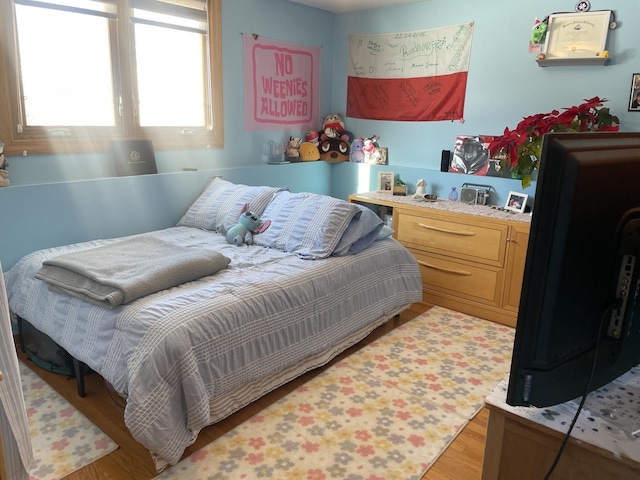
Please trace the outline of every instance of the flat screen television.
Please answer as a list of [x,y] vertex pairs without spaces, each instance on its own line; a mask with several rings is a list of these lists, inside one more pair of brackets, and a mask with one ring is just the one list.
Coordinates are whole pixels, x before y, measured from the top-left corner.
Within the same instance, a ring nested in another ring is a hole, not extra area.
[[640,151],[640,133],[554,133],[544,136],[532,213],[531,224],[506,402],[510,405],[545,407],[575,399],[612,381],[640,362]]

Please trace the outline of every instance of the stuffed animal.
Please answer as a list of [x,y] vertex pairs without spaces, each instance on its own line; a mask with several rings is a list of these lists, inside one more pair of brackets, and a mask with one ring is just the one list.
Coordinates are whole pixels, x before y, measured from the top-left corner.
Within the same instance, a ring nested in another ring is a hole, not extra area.
[[357,137],[359,138],[353,140],[351,144],[350,151],[349,161],[352,162],[360,163],[364,162],[364,153],[363,149],[364,145],[364,139],[361,137]]
[[299,148],[302,142],[302,138],[290,136],[286,150],[286,155],[288,159],[292,159],[298,161],[300,155]]
[[300,156],[300,160],[304,162],[307,161],[315,161],[320,160],[320,153],[318,147],[311,142],[303,142],[300,146],[299,150]]
[[10,181],[8,177],[7,166],[8,168],[9,164],[5,157],[3,153],[3,149],[4,145],[0,144],[0,187],[5,187],[10,185]]
[[341,138],[325,138],[320,143],[319,149],[320,155],[320,160],[332,162],[343,162],[349,160],[350,144]]
[[336,138],[340,137],[345,130],[345,125],[341,115],[337,113],[331,114],[324,117],[322,129],[325,135],[330,138]]
[[374,134],[373,136],[366,138],[363,139],[363,149],[364,153],[370,155],[374,154],[376,147],[378,147],[378,136]]
[[217,228],[218,233],[224,234],[228,243],[238,246],[245,244],[249,245],[253,244],[253,234],[262,233],[270,226],[271,221],[269,220],[263,222],[259,216],[248,210],[248,204],[245,204],[241,212],[238,223],[227,231],[223,225]]
[[306,141],[311,143],[315,145],[317,147],[319,144],[319,136],[318,132],[314,130],[311,130],[307,132],[306,137]]
[[541,22],[538,18],[536,18],[532,29],[531,40],[531,45],[536,45],[544,43],[548,27],[548,18],[547,18]]

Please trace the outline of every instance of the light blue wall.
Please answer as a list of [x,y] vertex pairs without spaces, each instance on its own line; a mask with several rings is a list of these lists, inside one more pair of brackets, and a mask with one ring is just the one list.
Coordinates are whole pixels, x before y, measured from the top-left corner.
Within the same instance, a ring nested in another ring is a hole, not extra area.
[[208,179],[215,175],[220,175],[231,182],[262,186],[266,177],[272,177],[271,186],[287,186],[293,191],[308,191],[321,194],[329,191],[329,165],[324,162],[307,162],[283,166],[257,166],[245,169],[225,169],[87,180],[7,187],[0,190],[0,204],[5,205],[0,232],[0,263],[6,272],[20,257],[34,250],[99,238],[110,238],[174,226],[201,191]]
[[[225,148],[182,151],[156,151],[156,157],[159,173],[178,172],[186,168],[211,169],[248,167],[267,164],[262,155],[262,146],[269,140],[282,141],[293,133],[300,135],[300,131],[285,130],[261,132],[244,132],[244,113],[242,34],[257,34],[265,38],[321,47],[321,84],[318,123],[323,113],[331,109],[333,74],[333,36],[334,14],[282,0],[222,0],[223,87]],[[20,185],[100,178],[115,176],[115,169],[110,153],[96,154],[32,155],[9,158],[10,166],[9,171],[12,185]],[[274,171],[274,175],[266,175],[261,181],[277,180],[279,173]]]
[[[495,0],[484,2],[469,0],[432,0],[419,3],[337,15],[335,30],[333,111],[345,112],[348,55],[347,44],[349,34],[401,32],[439,27],[474,21],[474,30],[465,106],[464,122],[387,122],[346,118],[346,127],[357,135],[368,136],[377,133],[381,145],[388,148],[390,165],[384,169],[400,173],[403,179],[414,186],[417,179],[424,178],[429,183],[427,191],[435,190],[437,195],[447,195],[452,186],[459,186],[465,182],[491,184],[499,195],[490,198],[493,203],[504,205],[509,190],[523,191],[533,196],[536,184],[523,190],[519,181],[439,172],[441,150],[452,150],[456,135],[500,135],[506,126],[514,128],[523,117],[579,104],[582,100],[596,96],[610,100],[606,104],[621,121],[621,131],[640,131],[640,112],[627,112],[632,74],[640,71],[640,30],[636,25],[640,12],[640,2],[591,0],[591,11],[613,9],[619,27],[609,31],[608,47],[612,61],[606,66],[538,67],[534,55],[528,52],[528,42],[534,20],[556,12],[574,12],[575,0],[538,0],[534,2]],[[331,191],[335,196],[344,197],[352,186],[343,177],[357,178],[358,172],[351,165],[333,169],[332,184],[339,187]]]
[[[432,0],[414,4],[337,15],[283,0],[222,0],[225,148],[219,149],[156,152],[160,175],[128,178],[111,178],[115,173],[109,154],[47,155],[9,158],[12,187],[0,188],[0,203],[3,207],[3,222],[0,232],[0,261],[6,271],[21,255],[38,248],[94,238],[128,234],[173,225],[210,176],[220,173],[234,182],[252,184],[287,185],[294,191],[308,190],[344,198],[351,192],[374,189],[378,169],[393,170],[413,187],[417,179],[426,178],[429,191],[444,197],[452,187],[467,182],[492,184],[497,193],[490,201],[503,205],[508,190],[521,190],[519,181],[439,172],[441,149],[451,149],[457,134],[500,134],[506,126],[514,127],[523,116],[576,104],[595,95],[609,99],[608,106],[620,117],[623,131],[640,131],[640,113],[627,111],[631,74],[639,72],[640,31],[634,23],[640,16],[640,2],[591,0],[592,10],[614,8],[620,27],[610,32],[608,45],[612,60],[607,67],[539,67],[526,48],[534,18],[558,11],[573,11],[575,0],[540,0],[533,2],[454,0]],[[354,33],[387,33],[440,27],[470,21],[475,22],[465,110],[465,122],[386,122],[346,118],[346,128],[358,135],[379,134],[381,144],[389,149],[390,165],[383,167],[317,162],[268,167],[260,154],[263,141],[286,139],[291,132],[245,132],[243,122],[242,33],[255,33],[267,38],[322,47],[320,117],[333,112],[345,113],[348,35]],[[182,172],[182,168],[198,168],[199,172]],[[534,194],[531,186],[524,193]]]
[[[62,155],[28,155],[9,158],[11,187],[0,188],[0,203],[4,211],[0,237],[0,261],[5,271],[23,255],[36,249],[98,238],[132,234],[173,225],[199,193],[208,178],[218,174],[234,182],[255,185],[287,186],[293,191],[308,191],[327,194],[331,192],[330,179],[330,166],[324,162],[312,162],[282,166],[268,166],[262,155],[262,145],[269,140],[281,141],[289,136],[290,131],[245,132],[243,120],[243,90],[242,33],[257,34],[266,38],[322,47],[321,66],[320,123],[321,113],[331,110],[333,34],[334,14],[309,8],[283,0],[222,0],[223,77],[225,148],[184,151],[156,151],[159,175],[117,178],[111,157],[108,153]],[[198,172],[183,172],[183,168],[198,168]]]

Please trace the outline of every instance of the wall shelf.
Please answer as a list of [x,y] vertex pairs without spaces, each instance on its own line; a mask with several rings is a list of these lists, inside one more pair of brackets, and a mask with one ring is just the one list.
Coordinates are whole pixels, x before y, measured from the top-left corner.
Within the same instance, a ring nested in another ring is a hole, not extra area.
[[584,58],[549,58],[537,59],[536,61],[540,67],[557,66],[604,66],[608,65],[611,59],[608,57],[588,57]]

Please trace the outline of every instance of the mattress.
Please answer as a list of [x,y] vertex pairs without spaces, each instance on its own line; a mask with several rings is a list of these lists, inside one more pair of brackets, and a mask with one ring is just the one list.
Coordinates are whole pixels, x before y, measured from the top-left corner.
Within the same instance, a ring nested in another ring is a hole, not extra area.
[[179,226],[153,232],[159,239],[181,245],[215,250],[230,258],[230,265],[220,272],[139,299],[112,309],[104,308],[68,295],[52,292],[34,276],[44,261],[58,255],[109,244],[120,239],[99,240],[38,251],[23,258],[5,273],[10,310],[49,336],[70,353],[104,377],[126,399],[125,422],[135,439],[151,451],[158,468],[178,461],[187,446],[194,442],[200,430],[243,405],[242,390],[254,385],[246,403],[306,369],[318,366],[364,336],[383,321],[422,298],[422,284],[418,266],[412,255],[393,238],[380,239],[358,254],[315,260],[305,260],[293,254],[266,247],[228,244],[222,235],[202,229]]

